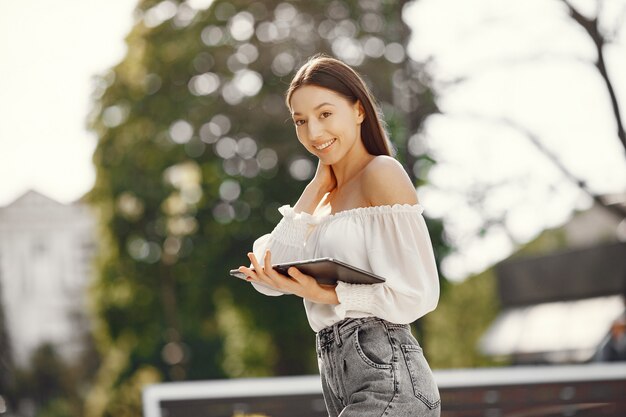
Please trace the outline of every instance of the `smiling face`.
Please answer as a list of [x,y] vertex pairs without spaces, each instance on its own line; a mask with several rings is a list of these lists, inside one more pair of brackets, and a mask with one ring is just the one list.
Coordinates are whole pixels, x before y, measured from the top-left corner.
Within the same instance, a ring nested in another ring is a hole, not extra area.
[[309,152],[316,156],[325,164],[331,165],[336,163],[350,153],[357,149],[364,148],[361,139],[361,124],[364,118],[364,112],[358,101],[354,104],[339,94],[331,90],[313,85],[304,85],[297,88],[291,96],[290,105],[298,139]]

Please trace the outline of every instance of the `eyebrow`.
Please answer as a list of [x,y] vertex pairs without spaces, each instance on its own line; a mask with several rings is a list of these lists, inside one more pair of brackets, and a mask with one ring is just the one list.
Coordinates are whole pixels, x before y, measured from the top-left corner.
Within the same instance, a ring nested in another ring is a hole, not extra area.
[[[331,103],[325,102],[320,104],[315,107],[314,106],[314,110],[316,110],[325,105],[335,106]],[[297,112],[295,112],[291,114],[294,115],[301,115],[301,113]]]

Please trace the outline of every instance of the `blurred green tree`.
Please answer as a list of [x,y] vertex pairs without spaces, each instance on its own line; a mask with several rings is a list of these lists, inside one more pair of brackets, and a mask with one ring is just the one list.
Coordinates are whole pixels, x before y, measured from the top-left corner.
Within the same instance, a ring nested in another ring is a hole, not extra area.
[[497,315],[500,307],[498,301],[495,272],[493,268],[489,268],[481,273],[470,277],[459,283],[449,284],[446,292],[442,294],[438,307],[425,318],[423,326],[424,337],[428,340],[429,348],[424,352],[433,368],[465,368],[493,366],[499,363],[481,354],[478,349],[478,343],[480,338]]
[[[82,351],[70,360],[66,360],[57,352],[57,348],[50,342],[43,343],[34,350],[27,364],[14,364],[9,332],[6,323],[3,306],[0,302],[0,414],[17,415],[35,415],[39,417],[68,416],[83,416],[85,389],[93,378],[99,359],[90,334],[85,329],[85,317],[78,311],[71,315],[78,337],[82,338]],[[2,294],[0,285],[0,300]]]
[[27,368],[14,368],[12,382],[8,390],[4,392],[8,398],[8,411],[10,415],[34,415],[42,417],[65,416],[82,416],[82,403],[79,386],[84,382],[77,379],[78,371],[80,366],[68,364],[58,353],[55,347],[49,343],[44,343],[34,350]]
[[[317,372],[313,336],[298,297],[266,297],[227,275],[229,269],[243,264],[255,238],[271,230],[279,219],[278,206],[293,203],[315,169],[315,163],[298,143],[282,96],[295,70],[310,56],[321,51],[344,60],[363,74],[381,105],[400,159],[419,186],[434,162],[420,144],[419,128],[425,117],[437,110],[422,67],[407,56],[405,46],[409,31],[401,16],[405,1],[360,0],[340,1],[215,1],[203,8],[196,2],[142,0],[137,6],[135,26],[127,38],[128,52],[122,63],[96,79],[89,126],[100,138],[95,152],[96,184],[86,199],[98,210],[102,248],[97,261],[98,277],[92,293],[98,321],[96,335],[103,361],[88,399],[88,415],[139,415],[141,385],[155,381]],[[428,221],[439,261],[447,252],[440,224]]]

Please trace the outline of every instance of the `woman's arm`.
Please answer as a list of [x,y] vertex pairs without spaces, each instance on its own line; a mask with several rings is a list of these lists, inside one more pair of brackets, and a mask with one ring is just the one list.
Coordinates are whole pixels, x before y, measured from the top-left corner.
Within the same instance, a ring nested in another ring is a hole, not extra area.
[[[312,214],[328,192],[332,191],[336,187],[336,182],[331,166],[318,163],[317,171],[313,179],[307,186],[294,207],[283,206],[279,210],[284,217],[271,233],[256,240],[252,252],[247,255],[253,263],[250,267],[240,266],[239,271],[245,273],[255,288],[264,294],[275,296],[287,293],[295,294],[310,300],[323,303],[338,303],[333,287],[320,286],[313,278],[299,272],[296,268],[292,268],[290,272],[292,279],[282,275],[269,267],[267,275],[259,265],[262,261],[266,265],[272,250],[278,263],[301,259],[307,226],[304,220],[298,218],[297,213],[303,213]],[[251,270],[253,266],[256,271],[263,271],[259,274]]]
[[328,304],[340,304],[333,286],[320,285],[314,278],[301,272],[295,267],[289,268],[288,273],[291,278],[283,275],[272,268],[271,253],[268,249],[265,254],[263,261],[263,268],[253,253],[247,253],[254,270],[243,266],[239,268],[239,271],[247,275],[247,280],[256,283],[272,288],[283,293],[293,294],[308,300],[319,303]]
[[325,195],[336,187],[336,180],[334,174],[330,165],[324,165],[319,160],[315,176],[307,186],[294,207],[296,213],[304,212],[306,213],[313,214],[315,210]]
[[364,230],[364,239],[372,272],[387,279],[386,283],[367,285],[350,284],[339,281],[335,291],[340,302],[336,309],[337,315],[345,318],[350,311],[365,312],[395,323],[408,323],[417,319],[435,308],[439,298],[439,279],[432,246],[426,224],[421,212],[415,188],[401,165],[391,157],[378,156],[367,166],[361,181],[362,195],[371,206],[397,206],[385,216],[373,217]]

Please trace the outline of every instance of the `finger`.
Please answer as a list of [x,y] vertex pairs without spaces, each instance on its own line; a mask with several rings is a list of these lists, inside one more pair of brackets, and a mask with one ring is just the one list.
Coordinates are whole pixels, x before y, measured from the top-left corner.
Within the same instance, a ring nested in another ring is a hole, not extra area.
[[293,278],[297,281],[298,280],[298,276],[300,273],[300,271],[295,267],[289,267],[287,271],[288,275]]
[[252,281],[257,280],[257,277],[255,271],[247,267],[242,266],[238,268],[239,272],[244,273],[242,274],[246,275],[246,280],[248,281]]
[[313,278],[305,274],[300,271],[295,267],[290,267],[287,272],[289,276],[293,278],[295,280],[300,284],[304,283],[305,282],[307,278],[309,278],[313,279]]
[[273,269],[271,262],[271,252],[268,250],[266,250],[264,261],[264,269],[267,274],[274,270]]
[[282,290],[286,290],[291,280],[286,277],[281,273],[273,268],[271,258],[271,251],[267,250],[265,255],[264,262],[264,271],[265,279],[274,287]]
[[259,263],[254,253],[249,253],[248,255],[253,265],[256,272],[256,282],[278,289],[278,285],[274,282],[269,274],[273,271],[270,264],[269,269],[264,269]]
[[267,285],[271,285],[271,280],[267,275],[263,268],[259,263],[254,253],[250,252],[248,256],[254,268],[255,272],[255,280],[260,283],[263,283]]
[[248,258],[249,258],[251,262],[253,267],[257,273],[257,277],[259,275],[262,275],[263,271],[263,269],[259,264],[254,254],[255,253],[249,252],[248,254]]

